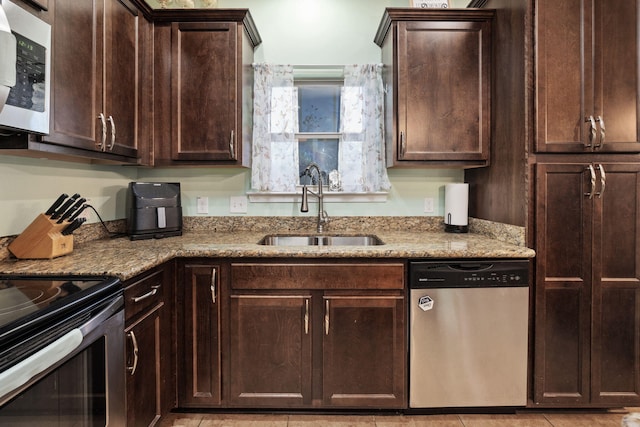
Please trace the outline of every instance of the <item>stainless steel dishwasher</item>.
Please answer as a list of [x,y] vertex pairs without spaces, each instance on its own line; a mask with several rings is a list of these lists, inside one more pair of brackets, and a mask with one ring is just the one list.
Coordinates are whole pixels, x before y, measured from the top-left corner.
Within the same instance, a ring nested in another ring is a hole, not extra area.
[[409,408],[492,407],[525,406],[527,397],[528,298],[528,260],[457,260],[431,261],[413,261],[409,264],[410,306]]

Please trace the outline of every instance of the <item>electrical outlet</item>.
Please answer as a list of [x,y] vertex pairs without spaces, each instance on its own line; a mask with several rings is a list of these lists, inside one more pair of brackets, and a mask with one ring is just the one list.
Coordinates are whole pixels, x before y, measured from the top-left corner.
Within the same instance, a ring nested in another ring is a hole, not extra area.
[[430,197],[426,197],[424,200],[424,212],[427,213],[434,213],[435,211],[435,209],[434,198]]
[[196,210],[197,214],[208,214],[209,212],[209,206],[208,197],[205,197],[199,196],[197,197],[196,198]]
[[248,201],[246,196],[238,196],[234,197],[230,197],[230,213],[247,213],[248,206],[247,205]]

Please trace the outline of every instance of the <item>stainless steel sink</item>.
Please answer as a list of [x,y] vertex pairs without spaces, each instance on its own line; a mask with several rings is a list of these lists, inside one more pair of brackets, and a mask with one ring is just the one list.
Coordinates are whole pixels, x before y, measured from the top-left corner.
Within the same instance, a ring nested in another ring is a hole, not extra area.
[[258,244],[273,246],[369,246],[382,245],[385,243],[374,235],[285,235],[267,235],[260,240]]

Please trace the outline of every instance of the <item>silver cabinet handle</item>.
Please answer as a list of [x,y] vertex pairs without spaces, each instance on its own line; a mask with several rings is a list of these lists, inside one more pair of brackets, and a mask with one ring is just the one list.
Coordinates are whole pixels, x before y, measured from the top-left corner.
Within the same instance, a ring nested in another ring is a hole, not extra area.
[[308,335],[309,331],[309,299],[305,299],[305,308],[304,323],[304,327],[305,335]]
[[161,285],[153,285],[151,291],[145,294],[135,297],[132,298],[132,302],[137,303],[153,296],[156,295]]
[[600,173],[600,182],[601,186],[600,191],[596,193],[596,197],[601,198],[602,197],[605,191],[606,185],[606,174],[604,168],[601,163],[596,166]]
[[110,125],[111,133],[110,144],[105,147],[105,150],[112,151],[115,145],[116,137],[116,131],[115,122],[112,116],[110,115],[108,119],[108,121]]
[[584,195],[589,197],[589,199],[593,199],[595,193],[596,179],[596,174],[593,165],[589,165],[587,169],[589,170],[590,174],[590,181],[591,191],[584,194]]
[[234,130],[231,130],[229,147],[230,151],[230,155],[231,159],[236,159],[235,148],[234,139],[235,141],[235,135]]
[[330,304],[329,300],[326,300],[325,305],[325,316],[324,320],[325,322],[325,334],[328,335],[329,333],[330,321],[330,317],[329,313],[330,309]]
[[106,142],[107,136],[107,126],[105,117],[103,113],[100,113],[98,117],[101,123],[101,139],[96,143],[96,147],[103,151]]
[[599,143],[594,147],[597,148],[602,148],[605,142],[605,134],[606,132],[604,118],[603,120],[602,116],[598,116],[596,120],[599,124],[600,130],[600,134]]
[[217,297],[216,292],[216,281],[217,269],[213,268],[211,276],[211,284],[210,288],[211,292],[212,302],[215,306]]
[[593,116],[589,116],[585,118],[585,122],[587,122],[590,124],[589,143],[584,146],[586,147],[592,147],[597,135],[597,131],[596,122]]
[[133,376],[136,372],[139,359],[139,350],[137,340],[134,331],[127,332],[127,336],[131,339],[133,347],[133,354],[134,358],[133,361],[133,365],[126,368],[129,373]]
[[405,155],[406,151],[406,139],[404,131],[401,131],[400,134],[400,159],[403,159]]

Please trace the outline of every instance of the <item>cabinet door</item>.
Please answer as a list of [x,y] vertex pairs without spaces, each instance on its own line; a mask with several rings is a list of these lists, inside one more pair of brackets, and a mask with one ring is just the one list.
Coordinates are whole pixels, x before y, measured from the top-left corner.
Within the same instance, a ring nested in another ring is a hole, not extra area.
[[593,0],[594,8],[594,35],[595,54],[593,63],[594,67],[594,104],[593,113],[596,118],[601,117],[603,122],[598,123],[598,134],[604,125],[604,140],[599,140],[603,137],[598,135],[600,147],[596,151],[613,152],[640,152],[640,69],[638,60],[640,29],[639,25],[640,1],[636,0],[599,1]]
[[603,172],[606,185],[600,197],[595,198],[596,220],[594,230],[593,269],[593,297],[592,314],[593,318],[592,369],[592,399],[595,404],[617,406],[632,406],[640,403],[640,164],[604,164],[596,166],[601,177]]
[[572,0],[538,0],[536,12],[537,43],[536,60],[537,126],[536,149],[541,152],[640,152],[640,110],[638,104],[640,86],[638,60],[638,14],[639,2],[635,0],[609,2]]
[[105,50],[104,73],[105,84],[104,105],[102,111],[107,122],[107,134],[105,151],[136,158],[137,152],[137,123],[138,107],[140,102],[138,88],[139,84],[138,73],[139,69],[138,54],[138,11],[126,0],[105,0]]
[[161,376],[165,374],[161,370],[161,312],[164,316],[162,305],[156,308],[125,329],[127,352],[127,426],[139,427],[152,425],[161,415],[160,398]]
[[175,384],[173,322],[173,262],[158,267],[126,283],[124,292],[125,306],[125,327],[127,351],[127,412],[128,426],[147,426],[175,406]]
[[400,161],[456,160],[463,161],[489,160],[490,124],[490,81],[491,62],[490,21],[466,22],[417,21],[419,22],[399,22],[397,39],[398,61],[397,147],[395,160]]
[[99,137],[100,127],[98,117],[102,109],[103,80],[102,76],[103,20],[103,3],[99,1],[56,0],[53,4],[52,49],[51,121],[49,135],[43,136],[43,141],[94,151]]
[[291,407],[311,404],[311,365],[312,357],[311,294],[290,295],[260,295],[236,294],[231,296],[230,321],[231,360],[230,379],[230,400],[232,404],[253,407],[267,406],[278,407]]
[[589,402],[590,348],[591,270],[593,204],[587,193],[591,192],[590,171],[585,164],[538,164],[536,171],[536,235],[535,336],[534,375],[534,403],[560,406],[582,404]]
[[178,395],[179,407],[203,407],[220,405],[221,397],[220,327],[220,266],[214,265],[185,264],[182,283],[183,300],[182,327],[180,331],[182,341],[179,346],[179,350]]
[[171,79],[172,101],[172,159],[193,161],[212,160],[236,160],[238,155],[237,150],[238,127],[237,122],[240,115],[238,95],[240,89],[237,75],[240,71],[237,56],[238,44],[237,23],[209,22],[194,23],[182,22],[172,24],[172,70]]
[[404,300],[402,296],[344,296],[327,294],[324,298],[325,312],[323,338],[323,400],[325,405],[344,407],[402,408],[405,403],[405,377]]

